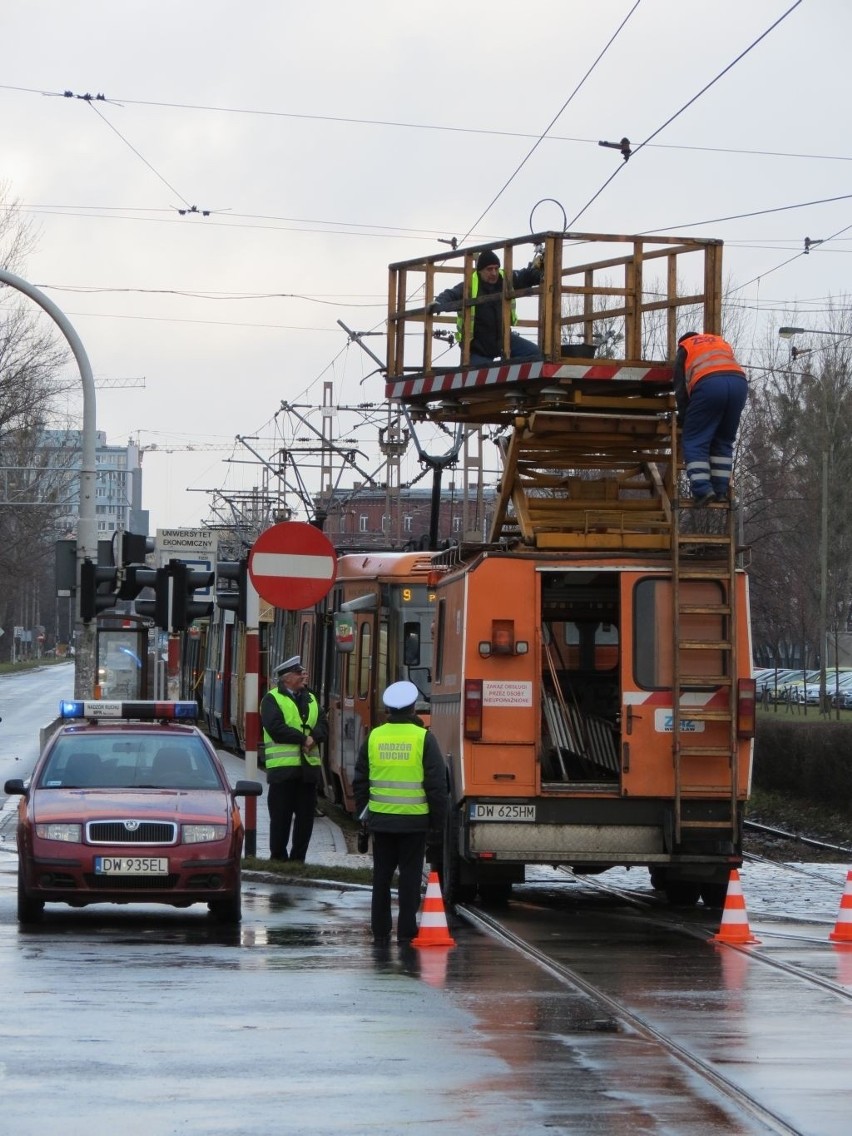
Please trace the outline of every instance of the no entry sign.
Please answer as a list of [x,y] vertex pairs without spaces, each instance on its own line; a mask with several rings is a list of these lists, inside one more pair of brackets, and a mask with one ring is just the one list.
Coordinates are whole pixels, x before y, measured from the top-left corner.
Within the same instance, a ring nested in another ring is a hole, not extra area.
[[326,595],[334,583],[337,567],[335,550],[329,540],[314,526],[301,522],[286,522],[275,525],[261,533],[255,542],[249,555],[248,570],[254,587],[260,597],[277,608],[297,610],[314,605]]

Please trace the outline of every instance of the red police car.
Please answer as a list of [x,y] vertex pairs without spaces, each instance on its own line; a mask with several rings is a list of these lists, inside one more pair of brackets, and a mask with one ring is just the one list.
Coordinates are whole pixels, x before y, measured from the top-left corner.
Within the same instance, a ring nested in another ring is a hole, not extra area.
[[199,711],[195,702],[64,701],[60,705],[61,726],[46,743],[28,783],[16,778],[5,782],[5,793],[21,795],[17,822],[18,872],[18,919],[23,925],[40,921],[46,903],[60,902],[76,907],[97,903],[162,903],[183,908],[202,901],[218,921],[234,925],[241,919],[241,854],[244,832],[236,797],[260,796],[263,787],[256,781],[240,780],[233,789],[212,745],[193,723]]

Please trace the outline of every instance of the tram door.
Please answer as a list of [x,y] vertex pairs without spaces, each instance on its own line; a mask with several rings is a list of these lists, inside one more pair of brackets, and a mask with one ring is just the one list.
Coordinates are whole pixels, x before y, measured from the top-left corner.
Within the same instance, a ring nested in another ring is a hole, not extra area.
[[[374,702],[374,656],[376,617],[375,612],[352,612],[352,649],[338,654],[339,696],[330,700],[329,711],[330,741],[332,749],[330,763],[332,771],[339,778],[343,806],[351,811],[354,807],[352,788],[355,764],[360,747],[370,727]],[[338,762],[334,760],[334,749],[338,747]]]

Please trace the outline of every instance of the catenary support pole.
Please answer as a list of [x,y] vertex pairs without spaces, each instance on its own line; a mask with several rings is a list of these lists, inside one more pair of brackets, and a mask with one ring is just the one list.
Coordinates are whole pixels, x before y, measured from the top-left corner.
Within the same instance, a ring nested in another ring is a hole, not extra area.
[[77,561],[76,574],[77,600],[75,618],[75,685],[74,694],[76,698],[91,698],[94,690],[96,621],[84,624],[80,618],[80,566],[86,558],[97,562],[97,538],[95,516],[96,472],[96,404],[95,387],[90,363],[79,337],[64,313],[43,293],[25,280],[4,269],[0,269],[0,281],[26,295],[40,306],[56,323],[69,345],[79,368],[83,391],[83,421],[79,500],[77,526]]

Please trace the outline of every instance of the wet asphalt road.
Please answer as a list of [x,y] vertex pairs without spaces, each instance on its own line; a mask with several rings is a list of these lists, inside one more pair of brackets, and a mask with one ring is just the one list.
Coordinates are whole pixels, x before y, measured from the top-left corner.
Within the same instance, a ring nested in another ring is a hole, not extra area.
[[624,1029],[587,997],[465,925],[453,928],[459,944],[453,949],[375,951],[366,934],[369,893],[247,883],[243,926],[232,933],[213,924],[201,906],[182,913],[165,908],[50,908],[40,929],[20,932],[14,918],[14,857],[0,859],[0,961],[9,1003],[0,1028],[2,1125],[13,1136],[197,1133],[419,1134],[450,1128],[471,1136],[657,1132],[699,1136],[766,1131],[737,1118],[706,1086],[697,1092],[690,1073],[647,1040]]
[[[227,930],[210,921],[202,905],[183,912],[161,907],[49,907],[40,928],[21,932],[15,920],[15,855],[8,841],[0,846],[0,958],[8,1005],[0,1023],[0,1125],[11,1136],[88,1136],[184,1134],[427,1134],[440,1129],[477,1136],[620,1135],[739,1136],[774,1130],[742,1113],[652,1041],[570,985],[454,919],[455,949],[375,951],[368,937],[369,891],[297,887],[246,879],[242,928]],[[701,1039],[709,1055],[767,1096],[806,1136],[845,1136],[852,1104],[850,1003],[763,977],[745,953],[669,938],[631,914],[613,922],[612,903],[577,894],[554,917],[534,908],[532,891],[509,907],[517,930],[632,1003],[663,1029]],[[823,879],[783,877],[776,868],[746,868],[742,876],[754,930],[764,938],[759,949],[852,988],[852,952],[834,950],[825,941],[837,911],[844,870],[822,865]],[[777,922],[778,911],[801,915],[803,922]]]
[[39,728],[56,717],[60,698],[73,696],[74,682],[74,665],[71,662],[0,677],[0,776],[0,788],[7,778],[27,777],[38,754]]

